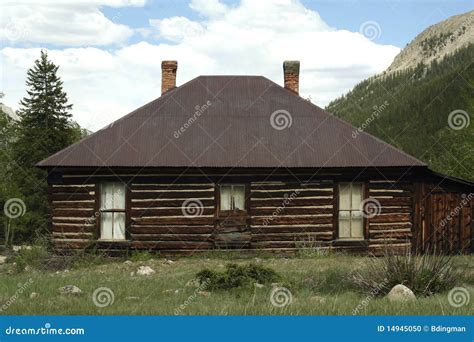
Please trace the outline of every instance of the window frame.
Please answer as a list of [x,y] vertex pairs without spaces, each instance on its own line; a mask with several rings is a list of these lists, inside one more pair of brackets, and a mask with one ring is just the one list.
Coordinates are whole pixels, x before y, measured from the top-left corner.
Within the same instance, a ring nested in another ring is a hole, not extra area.
[[[361,202],[368,198],[368,194],[367,191],[368,187],[367,182],[361,181],[343,181],[334,184],[334,191],[337,195],[334,202],[334,212],[335,232],[336,240],[340,242],[353,242],[355,243],[363,241],[367,241],[368,237],[368,221],[364,214],[363,216],[362,207],[358,210],[352,208],[352,190],[351,193],[351,203],[350,210],[344,209],[340,209],[341,192],[340,190],[342,186],[347,185],[351,185],[351,190],[353,185],[357,184],[361,186]],[[340,211],[349,211],[350,223],[350,230],[352,236],[352,211],[361,211],[362,221],[362,237],[341,237],[340,230]]]
[[[128,184],[117,180],[109,180],[98,183],[96,187],[96,212],[99,213],[96,218],[96,222],[97,236],[98,241],[107,242],[118,243],[126,241],[129,241],[129,233],[128,229],[129,223],[129,206],[129,189]],[[120,184],[123,188],[124,194],[124,208],[122,209],[110,208],[112,209],[102,209],[102,193],[104,184],[108,183]],[[124,237],[119,239],[115,238],[110,239],[108,238],[102,238],[102,213],[112,213],[112,236],[114,230],[113,226],[114,222],[113,218],[115,213],[124,213]]]
[[[249,215],[249,191],[250,189],[249,184],[242,182],[228,182],[222,183],[217,184],[216,189],[216,208],[217,214],[234,214]],[[221,190],[223,186],[244,186],[244,205],[242,210],[238,209],[222,210],[221,205]]]

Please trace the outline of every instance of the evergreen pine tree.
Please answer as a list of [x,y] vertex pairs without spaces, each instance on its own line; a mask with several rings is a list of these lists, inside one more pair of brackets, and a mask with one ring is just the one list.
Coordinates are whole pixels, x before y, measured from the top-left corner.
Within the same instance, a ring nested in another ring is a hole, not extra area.
[[[0,108],[0,208],[4,208],[8,200],[18,196],[18,190],[15,185],[15,184],[11,179],[11,162],[13,157],[11,152],[12,144],[15,140],[14,132],[15,133],[13,120]],[[9,238],[11,236],[15,226],[15,222],[6,215],[1,215],[0,222],[0,250],[11,241]]]
[[27,96],[21,100],[19,114],[20,120],[17,125],[17,139],[14,144],[13,149],[14,158],[16,165],[13,176],[21,191],[23,200],[26,206],[26,213],[21,219],[23,227],[17,236],[21,239],[32,239],[36,233],[46,232],[47,226],[48,211],[47,204],[47,173],[35,167],[38,162],[73,143],[80,138],[80,131],[71,119],[71,112],[72,105],[68,103],[67,95],[63,89],[63,83],[57,73],[59,67],[52,63],[48,58],[47,52],[41,50],[41,56],[27,73]]

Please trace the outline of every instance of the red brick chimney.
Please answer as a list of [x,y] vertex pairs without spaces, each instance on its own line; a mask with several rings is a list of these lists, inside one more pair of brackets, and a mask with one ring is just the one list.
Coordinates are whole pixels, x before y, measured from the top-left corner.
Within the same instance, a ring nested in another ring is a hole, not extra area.
[[162,95],[166,92],[176,87],[176,83],[177,61],[168,60],[166,61],[162,61],[162,82],[161,91]]
[[299,80],[300,66],[300,62],[298,61],[284,61],[283,65],[284,75],[284,86],[285,88],[290,90],[297,94],[299,94]]

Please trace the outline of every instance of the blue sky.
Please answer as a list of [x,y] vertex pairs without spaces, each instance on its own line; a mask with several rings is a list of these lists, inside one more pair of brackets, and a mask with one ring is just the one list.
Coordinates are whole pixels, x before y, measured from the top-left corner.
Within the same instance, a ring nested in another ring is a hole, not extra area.
[[301,60],[300,95],[323,107],[352,88],[361,81],[385,70],[404,46],[427,27],[451,16],[474,10],[474,1],[369,1],[357,0],[335,1],[285,0],[181,0],[175,1],[153,0],[9,0],[2,3],[2,13],[0,62],[2,67],[1,88],[6,95],[1,101],[17,110],[21,98],[26,94],[24,85],[26,73],[40,55],[40,49],[48,49],[49,57],[60,67],[59,72],[73,107],[73,116],[83,126],[92,130],[99,129],[160,95],[161,79],[161,60],[178,59],[177,85],[182,84],[200,75],[236,74],[241,75],[262,75],[282,85],[282,62],[286,59]]
[[[419,33],[429,26],[437,23],[454,15],[460,14],[474,9],[474,1],[465,0],[442,1],[412,0],[379,1],[345,0],[325,1],[303,0],[302,3],[308,8],[317,11],[330,26],[340,29],[346,29],[352,31],[357,31],[362,23],[368,21],[375,21],[379,23],[382,29],[382,33],[378,39],[379,43],[395,45],[402,48],[407,44]],[[199,15],[189,7],[189,1],[183,0],[170,1],[156,0],[151,0],[142,8],[127,8],[126,10],[108,7],[103,7],[103,12],[107,17],[135,28],[146,26],[149,18],[164,18],[172,16],[185,16],[191,19],[199,19]],[[235,6],[239,1],[221,1],[231,6]],[[141,37],[134,37],[134,41],[140,41]]]

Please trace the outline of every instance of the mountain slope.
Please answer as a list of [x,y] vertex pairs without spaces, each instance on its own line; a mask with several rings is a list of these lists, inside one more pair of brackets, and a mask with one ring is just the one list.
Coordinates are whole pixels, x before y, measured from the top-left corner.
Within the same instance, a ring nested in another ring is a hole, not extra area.
[[[400,68],[363,81],[347,94],[329,104],[326,109],[336,115],[414,156],[426,162],[431,168],[440,172],[474,181],[474,124],[473,120],[474,108],[474,44],[469,44],[442,59],[438,58],[432,59],[430,64],[419,63],[416,67]],[[357,131],[353,135],[357,140]]]
[[474,10],[469,12],[451,17],[441,22],[429,27],[420,34],[404,49],[398,54],[386,72],[389,74],[394,72],[416,67],[420,63],[427,65],[434,61],[439,61],[448,55],[452,54],[458,50],[465,47],[471,43],[474,43]]

